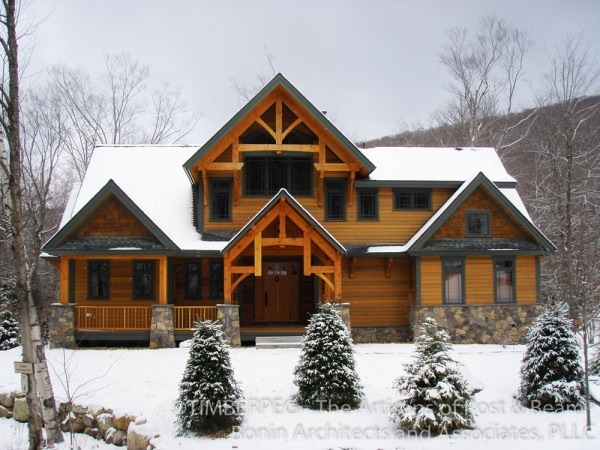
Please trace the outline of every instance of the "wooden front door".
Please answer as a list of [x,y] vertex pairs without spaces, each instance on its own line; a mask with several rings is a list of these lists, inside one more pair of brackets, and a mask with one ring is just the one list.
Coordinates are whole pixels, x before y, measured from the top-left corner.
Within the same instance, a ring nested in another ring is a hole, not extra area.
[[299,321],[299,286],[300,266],[298,262],[286,261],[263,262],[262,276],[256,280],[255,321],[274,322]]

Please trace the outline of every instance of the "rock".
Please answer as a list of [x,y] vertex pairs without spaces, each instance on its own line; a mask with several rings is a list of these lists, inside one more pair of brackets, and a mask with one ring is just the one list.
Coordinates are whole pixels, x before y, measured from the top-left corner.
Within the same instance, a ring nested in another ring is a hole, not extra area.
[[127,437],[127,446],[128,450],[146,450],[150,446],[150,442],[153,438],[158,437],[158,434],[146,425],[136,425],[133,421],[128,428]]
[[94,417],[90,414],[86,414],[82,416],[82,420],[83,424],[87,427],[93,427],[94,423]]
[[0,406],[3,406],[11,410],[14,406],[14,393],[0,393]]
[[79,414],[83,415],[88,413],[88,408],[84,407],[80,405],[72,405],[71,411],[76,414]]
[[138,416],[135,420],[135,425],[142,425],[147,423],[147,421],[145,417],[143,416]]
[[83,433],[96,439],[101,439],[101,433],[98,428],[88,427],[84,429]]
[[113,444],[113,440],[115,433],[117,430],[116,428],[112,427],[111,427],[107,429],[104,435],[104,439],[107,444]]
[[25,398],[16,398],[14,402],[13,413],[13,418],[18,421],[24,423],[28,421],[28,417],[29,413],[27,403]]
[[0,418],[12,418],[13,416],[12,412],[9,409],[2,405],[0,405]]
[[120,430],[127,431],[130,422],[135,421],[135,416],[133,416],[121,411],[115,411],[113,414],[113,421],[115,428]]
[[101,406],[97,405],[92,405],[88,407],[86,412],[93,416],[93,417],[97,417],[99,415],[110,411],[104,410],[106,409]]
[[66,418],[65,418],[61,424],[61,431],[68,433],[80,433],[84,431],[85,427],[83,423],[81,415],[77,415],[72,412],[70,412]]
[[121,430],[117,430],[114,434],[113,439],[113,445],[120,446],[127,446],[127,440],[126,435],[127,437],[126,431]]
[[105,413],[98,415],[96,418],[97,424],[98,422],[98,427],[103,437],[105,437],[107,432],[110,428],[114,427],[113,418],[112,414],[106,413]]

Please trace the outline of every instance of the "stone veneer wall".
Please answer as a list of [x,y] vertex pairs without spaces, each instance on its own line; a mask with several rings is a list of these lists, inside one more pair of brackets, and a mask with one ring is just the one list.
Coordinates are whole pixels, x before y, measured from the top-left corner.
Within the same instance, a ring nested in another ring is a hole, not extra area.
[[333,307],[341,317],[348,331],[352,332],[350,312],[350,303],[331,303]]
[[233,304],[217,304],[217,320],[221,326],[221,329],[224,334],[224,338],[228,341],[229,345],[233,347],[237,347],[241,346],[239,311],[240,306]]
[[51,316],[48,323],[49,329],[50,348],[76,348],[75,333],[76,323],[75,308],[76,304],[67,304],[53,303],[51,306]]
[[355,343],[378,343],[401,342],[411,341],[413,338],[413,331],[411,327],[381,326],[383,327],[354,327],[352,330],[353,339]]
[[444,328],[449,334],[453,343],[470,344],[468,343],[513,344],[524,342],[526,333],[533,321],[541,311],[543,305],[537,304],[515,304],[505,305],[496,304],[492,305],[454,305],[432,306],[413,306],[411,313],[416,336],[420,324],[428,317],[433,317],[440,327]]
[[173,305],[152,305],[152,315],[150,335],[150,340],[149,344],[150,348],[172,348],[176,347],[174,332]]

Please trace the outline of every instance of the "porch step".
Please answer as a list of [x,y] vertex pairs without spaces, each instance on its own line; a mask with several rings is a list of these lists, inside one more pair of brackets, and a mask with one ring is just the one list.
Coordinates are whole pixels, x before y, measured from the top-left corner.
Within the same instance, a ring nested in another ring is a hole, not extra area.
[[255,342],[256,349],[264,349],[287,348],[300,348],[302,336],[267,336],[261,337],[257,336]]

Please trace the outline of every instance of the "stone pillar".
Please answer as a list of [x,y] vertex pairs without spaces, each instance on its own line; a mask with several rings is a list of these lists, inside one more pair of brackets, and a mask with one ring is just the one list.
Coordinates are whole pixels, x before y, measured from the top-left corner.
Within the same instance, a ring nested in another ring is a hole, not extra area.
[[152,317],[150,335],[150,341],[149,345],[151,349],[158,348],[174,348],[175,346],[173,311],[173,305],[164,305],[152,305]]
[[48,324],[49,328],[49,332],[50,348],[76,348],[75,333],[76,325],[75,304],[67,304],[53,303],[51,306],[51,316]]
[[239,305],[233,304],[217,304],[217,320],[220,325],[226,339],[231,347],[236,347],[241,346],[241,344],[239,314]]
[[332,305],[338,313],[344,322],[347,328],[350,333],[352,332],[351,326],[350,307],[350,303],[332,303]]

